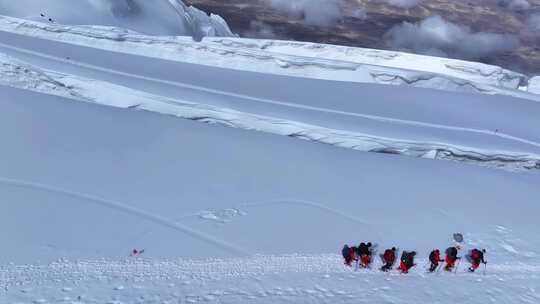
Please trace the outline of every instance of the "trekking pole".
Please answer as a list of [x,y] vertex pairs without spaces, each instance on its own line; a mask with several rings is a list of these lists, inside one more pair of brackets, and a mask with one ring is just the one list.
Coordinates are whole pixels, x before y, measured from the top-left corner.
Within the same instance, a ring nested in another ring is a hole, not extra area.
[[443,267],[443,263],[441,262],[438,266],[436,272],[437,273],[441,272],[440,271]]
[[487,263],[484,263],[484,270],[483,275],[486,275],[487,265]]
[[457,271],[460,264],[461,259],[458,259],[454,272],[456,275],[457,273]]

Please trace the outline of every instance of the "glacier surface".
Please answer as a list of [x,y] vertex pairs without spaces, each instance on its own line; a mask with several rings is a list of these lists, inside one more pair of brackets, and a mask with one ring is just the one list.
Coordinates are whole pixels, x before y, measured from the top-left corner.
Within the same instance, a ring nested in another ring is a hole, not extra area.
[[[538,236],[538,186],[540,182],[540,95],[534,95],[535,80],[501,68],[474,63],[400,53],[293,42],[207,37],[196,43],[192,37],[143,35],[114,22],[82,25],[32,21],[2,16],[0,20],[0,235],[0,303],[148,304],[159,303],[459,303],[538,303],[540,299],[540,240]],[[344,266],[339,253],[343,244],[357,245],[360,241],[373,241],[380,252],[389,247],[418,251],[417,264],[408,274],[378,272],[381,261],[376,258],[372,269],[355,270]],[[426,273],[427,257],[431,249],[453,246],[452,233],[464,233],[462,256],[471,248],[487,248],[487,266],[469,274],[465,258],[455,272]],[[213,26],[198,24],[204,35],[213,34]]]

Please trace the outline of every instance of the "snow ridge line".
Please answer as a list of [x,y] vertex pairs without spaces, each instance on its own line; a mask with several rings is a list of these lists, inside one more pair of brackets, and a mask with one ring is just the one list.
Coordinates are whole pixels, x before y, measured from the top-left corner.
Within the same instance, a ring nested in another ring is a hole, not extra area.
[[[181,47],[206,51],[216,54],[229,54],[245,59],[254,59],[260,61],[271,61],[283,68],[290,66],[311,66],[325,70],[340,70],[357,71],[361,66],[370,72],[376,82],[385,84],[398,85],[393,80],[387,81],[377,76],[379,70],[392,70],[396,72],[396,79],[404,82],[409,85],[437,89],[441,89],[421,84],[435,79],[444,79],[460,88],[469,87],[474,93],[489,94],[500,94],[523,98],[538,102],[540,99],[529,94],[501,84],[501,77],[495,77],[497,83],[482,83],[455,75],[449,75],[432,71],[424,71],[401,67],[396,67],[386,64],[379,64],[357,61],[353,61],[343,58],[331,58],[294,54],[266,49],[273,46],[287,45],[287,42],[266,41],[261,45],[256,42],[235,41],[229,38],[217,40],[213,39],[203,39],[202,45],[195,45],[182,39],[173,39],[169,37],[150,37],[134,33],[123,31],[114,35],[102,32],[96,34],[91,31],[67,26],[62,27],[57,25],[53,26],[9,18],[5,22],[9,24],[8,28],[13,28],[12,24],[29,30],[35,30],[48,33],[81,36],[85,39],[92,38],[109,40],[114,43],[123,42],[138,44],[177,45]],[[520,79],[525,76],[494,66],[495,69],[487,73],[481,69],[472,67],[463,71],[459,69],[453,69],[469,75],[471,70],[491,79],[498,75],[505,79]],[[74,43],[63,37],[48,37],[42,33],[33,33],[23,32],[22,35],[45,39],[49,39],[60,42]],[[310,49],[315,44],[303,43],[304,47],[290,42],[290,46]],[[395,58],[400,55],[396,54],[387,54],[375,56]],[[157,56],[155,58],[177,61],[169,55],[165,58]],[[89,46],[88,42],[73,42],[80,46]],[[129,54],[148,56],[148,54],[134,51]],[[321,45],[325,47],[340,49],[340,47],[328,45]],[[108,47],[99,48],[103,50],[113,50]],[[407,77],[408,72],[417,76]],[[450,64],[445,64],[446,68],[451,69]],[[177,0],[169,0],[170,3],[176,3]],[[122,29],[112,27],[111,31]],[[8,18],[0,15],[0,19]],[[197,63],[188,60],[184,62]],[[363,48],[360,53],[365,53]],[[454,88],[447,91],[455,91]],[[321,79],[332,79],[323,77]]]
[[[453,76],[430,71],[421,70],[417,70],[389,65],[362,62],[343,59],[343,57],[349,57],[350,53],[349,50],[367,57],[382,58],[386,60],[392,60],[404,55],[414,58],[430,57],[422,55],[396,51],[388,51],[355,47],[351,47],[307,42],[285,41],[262,39],[262,43],[258,41],[252,43],[245,38],[241,38],[234,40],[229,37],[217,38],[219,37],[206,37],[205,42],[208,44],[214,44],[240,50],[247,49],[263,50],[271,54],[283,55],[292,57],[320,59],[315,55],[298,55],[280,51],[270,50],[271,48],[290,47],[303,50],[311,51],[314,49],[329,48],[338,51],[340,58],[334,58],[322,57],[321,60],[333,61],[387,68],[407,71],[433,74],[443,76],[447,76],[465,81],[470,81],[458,76]],[[525,80],[526,76],[516,72],[497,66],[478,63],[472,63],[482,66],[490,67],[492,71],[486,72],[476,66],[469,66],[470,62],[456,59],[440,58],[444,63],[444,67],[461,73],[470,74],[478,73],[482,76],[492,78],[498,75],[502,77],[495,77],[500,83],[501,79],[512,79]],[[508,87],[494,84],[485,84],[488,85],[508,89]]]
[[184,225],[176,223],[166,218],[128,205],[117,201],[110,200],[87,194],[72,191],[56,187],[38,183],[19,180],[15,179],[0,177],[0,183],[9,186],[23,188],[29,188],[76,198],[91,202],[95,204],[126,213],[148,220],[162,226],[176,230],[216,246],[231,253],[247,256],[248,252],[245,250],[232,244],[216,238],[212,236],[196,230]]
[[411,120],[398,119],[394,118],[365,114],[349,112],[320,107],[311,106],[255,97],[243,94],[229,92],[221,90],[207,88],[200,86],[179,82],[177,82],[151,77],[133,74],[111,69],[66,59],[60,57],[49,55],[26,49],[0,43],[0,47],[59,62],[102,72],[153,82],[165,84],[181,88],[185,88],[208,93],[263,103],[319,112],[355,117],[403,125],[416,126],[447,130],[455,131],[468,132],[499,137],[518,142],[523,143],[536,147],[540,147],[540,143],[501,132],[495,132],[491,130],[470,128],[429,123]]
[[[414,84],[435,79],[443,79],[460,87],[469,87],[475,92],[481,94],[497,95],[500,94],[515,97],[522,97],[524,92],[518,91],[514,92],[510,89],[503,86],[492,84],[485,84],[451,75],[428,71],[423,71],[385,65],[378,65],[371,63],[358,62],[342,59],[331,59],[289,54],[276,51],[268,51],[264,46],[250,45],[248,50],[241,47],[249,45],[240,42],[229,44],[224,42],[228,39],[206,41],[206,45],[199,48],[215,52],[223,51],[235,55],[261,60],[275,60],[282,61],[291,66],[313,66],[324,69],[331,70],[341,70],[356,71],[360,68],[365,68],[378,84],[392,84],[392,80],[400,80],[410,85],[414,86]],[[528,101],[539,102],[540,99],[523,97]],[[179,45],[192,47],[184,42],[177,42]],[[482,76],[490,76],[498,72],[493,70],[490,74]],[[380,79],[385,76],[390,78],[391,80]],[[211,47],[210,44],[218,44],[218,47]],[[406,73],[415,75],[407,78]],[[389,70],[395,71],[395,74],[391,74]],[[230,45],[240,45],[240,47],[232,46]],[[256,50],[252,50],[254,46]],[[513,78],[521,78],[516,76]]]
[[143,103],[128,107],[153,112],[172,115],[191,120],[211,124],[218,124],[239,129],[252,130],[296,138],[309,141],[355,150],[367,152],[396,154],[415,157],[425,157],[426,153],[436,151],[435,159],[469,162],[481,165],[485,163],[487,167],[498,168],[502,163],[504,168],[513,171],[517,169],[540,169],[540,155],[498,151],[491,151],[437,142],[418,142],[410,140],[391,138],[333,129],[304,123],[237,111],[230,109],[195,103],[158,96],[154,96],[151,100],[176,107],[176,111],[170,112],[156,107],[152,104]]

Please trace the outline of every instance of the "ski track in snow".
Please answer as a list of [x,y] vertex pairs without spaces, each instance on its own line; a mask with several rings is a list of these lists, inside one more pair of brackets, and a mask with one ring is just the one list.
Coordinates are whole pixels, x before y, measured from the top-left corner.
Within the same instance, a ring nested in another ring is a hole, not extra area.
[[19,180],[0,177],[0,183],[14,187],[27,188],[49,192],[72,197],[126,213],[141,218],[148,220],[162,226],[176,230],[191,236],[202,241],[209,243],[232,253],[243,255],[248,255],[249,252],[237,246],[196,230],[168,219],[159,215],[153,214],[117,201],[110,200],[87,194],[67,190],[47,185]]
[[343,219],[349,220],[357,224],[364,226],[372,226],[368,222],[360,218],[352,216],[341,211],[329,207],[323,204],[311,201],[288,198],[276,199],[253,202],[248,202],[237,205],[237,207],[219,210],[206,210],[194,213],[182,215],[177,217],[178,220],[193,217],[198,217],[210,220],[215,220],[221,222],[228,222],[223,219],[228,216],[219,216],[219,214],[229,211],[236,213],[232,216],[241,216],[245,215],[244,208],[247,208],[276,205],[294,205],[316,209],[323,211],[326,213],[335,215]]
[[[72,191],[48,185],[8,178],[0,177],[0,184],[21,188],[29,188],[37,190],[49,192],[81,199],[88,202],[109,208],[142,218],[158,224],[164,227],[171,228],[231,252],[245,256],[249,255],[247,250],[199,231],[193,229],[187,226],[180,224],[178,220],[194,216],[201,216],[201,212],[194,214],[180,216],[175,220],[171,220],[159,215],[150,213],[147,211],[133,207],[128,204],[95,196],[88,194]],[[372,227],[365,220],[358,218],[316,202],[294,199],[276,199],[266,201],[245,203],[239,205],[243,207],[255,207],[269,205],[298,205],[310,208],[321,210],[325,212],[367,227]]]
[[412,126],[423,127],[454,131],[467,132],[490,136],[494,136],[530,145],[536,147],[540,147],[540,143],[535,141],[525,139],[502,132],[495,132],[492,130],[470,128],[437,124],[411,120],[406,120],[380,116],[343,111],[320,107],[297,104],[262,98],[220,90],[207,88],[190,84],[133,74],[80,62],[59,57],[45,54],[23,48],[12,46],[0,42],[0,47],[9,49],[31,55],[66,64],[77,66],[83,68],[146,81],[164,84],[186,89],[190,89],[202,92],[240,99],[268,104],[332,114],[363,118],[381,122]]
[[325,205],[311,201],[294,199],[289,199],[286,198],[282,199],[277,199],[265,201],[257,202],[250,202],[239,205],[245,207],[254,207],[270,205],[280,205],[278,204],[287,205],[297,205],[309,207],[317,209],[336,215],[340,217],[351,221],[364,226],[372,226],[364,220],[350,215],[335,209],[330,208]]

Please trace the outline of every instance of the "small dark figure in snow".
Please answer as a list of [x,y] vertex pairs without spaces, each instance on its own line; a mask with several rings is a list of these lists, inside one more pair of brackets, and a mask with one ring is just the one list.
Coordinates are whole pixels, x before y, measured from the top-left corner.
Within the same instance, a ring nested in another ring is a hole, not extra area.
[[353,261],[357,260],[356,259],[356,251],[357,251],[356,247],[349,247],[348,245],[344,245],[343,250],[342,248],[342,253],[344,260],[344,264],[347,266],[351,266]]
[[394,265],[396,257],[396,249],[397,248],[393,247],[390,249],[385,250],[385,251],[383,255],[381,255],[381,259],[382,259],[384,264],[380,269],[380,270],[385,272],[391,270],[393,265]]
[[415,266],[414,261],[414,257],[416,256],[416,252],[414,251],[411,252],[403,251],[400,262],[400,265],[398,269],[399,270],[403,273],[408,273],[409,269]]
[[484,259],[484,253],[487,251],[484,249],[481,250],[477,249],[472,249],[469,256],[470,257],[471,267],[469,267],[469,272],[474,272],[480,265],[480,263],[487,264],[487,263]]
[[51,18],[49,18],[48,21],[52,23],[54,23],[54,20]]
[[444,262],[444,261],[440,256],[440,251],[439,249],[435,249],[430,253],[429,258],[431,265],[429,269],[429,272],[433,272],[438,268],[439,264],[439,262]]
[[139,250],[137,249],[133,249],[131,253],[130,252],[130,257],[137,257],[143,254],[145,250],[143,249]]
[[452,271],[452,270],[455,266],[456,261],[462,258],[457,256],[459,248],[458,246],[453,246],[455,247],[450,247],[446,249],[445,254],[446,252],[446,259],[445,257],[446,265],[444,269],[447,271]]
[[362,242],[358,247],[357,254],[360,260],[362,268],[368,268],[371,261],[371,249],[372,245],[371,242],[366,243],[368,244]]
[[40,13],[41,18],[42,17],[45,17],[45,14],[44,13]]

